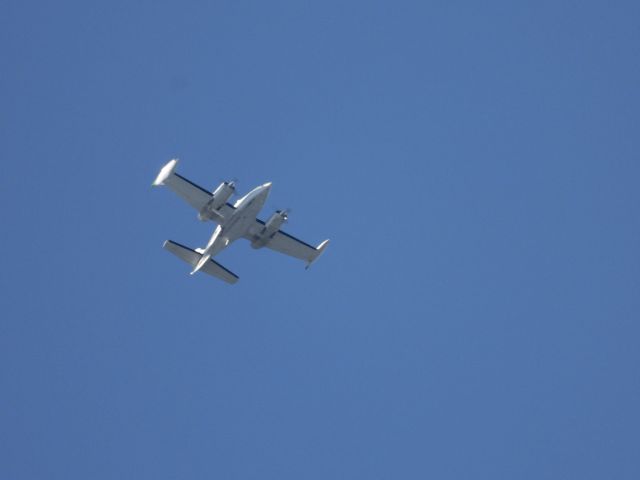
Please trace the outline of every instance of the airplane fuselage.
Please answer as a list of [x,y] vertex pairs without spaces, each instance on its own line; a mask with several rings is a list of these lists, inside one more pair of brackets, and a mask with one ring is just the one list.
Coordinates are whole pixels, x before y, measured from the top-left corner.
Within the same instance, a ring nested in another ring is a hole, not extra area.
[[222,231],[227,232],[226,236],[232,241],[243,236],[249,228],[253,225],[258,214],[262,209],[271,189],[271,184],[270,182],[257,187],[236,202],[235,209],[230,217],[222,222]]
[[214,231],[206,247],[202,252],[202,257],[192,272],[192,274],[196,272],[210,259],[236,240],[244,236],[254,223],[258,214],[262,209],[271,189],[271,183],[269,182],[255,188],[235,203],[233,212],[226,217],[217,227]]

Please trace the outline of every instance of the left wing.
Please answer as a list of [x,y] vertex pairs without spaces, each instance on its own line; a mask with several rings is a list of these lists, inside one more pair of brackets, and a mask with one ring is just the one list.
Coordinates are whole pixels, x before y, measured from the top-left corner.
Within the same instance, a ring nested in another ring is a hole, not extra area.
[[[152,185],[157,186],[163,185],[167,186],[182,198],[195,209],[201,213],[213,198],[213,194],[205,189],[175,172],[178,160],[174,158],[163,167]],[[218,208],[217,211],[207,211],[211,216],[208,218],[218,223],[235,208],[229,203],[225,203]]]
[[[315,247],[279,229],[264,246],[275,251],[303,260],[307,262],[307,268],[320,256],[328,245],[329,241],[328,239],[324,241]],[[256,224],[252,230],[245,238],[252,241],[256,239],[257,233],[263,230],[265,226],[265,222],[256,218]]]
[[199,211],[210,201],[212,194],[206,190],[178,174],[174,172],[177,165],[177,159],[173,159],[164,166],[153,183],[153,186],[166,185],[194,208]]

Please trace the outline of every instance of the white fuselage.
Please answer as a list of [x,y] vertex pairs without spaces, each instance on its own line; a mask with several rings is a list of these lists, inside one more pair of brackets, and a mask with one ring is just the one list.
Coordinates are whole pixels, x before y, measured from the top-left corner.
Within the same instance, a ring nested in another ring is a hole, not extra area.
[[208,259],[216,255],[234,241],[244,236],[254,224],[258,214],[263,207],[271,188],[271,183],[269,182],[255,188],[235,203],[234,209],[230,215],[226,216],[222,222],[217,226],[206,247],[202,252],[202,259]]

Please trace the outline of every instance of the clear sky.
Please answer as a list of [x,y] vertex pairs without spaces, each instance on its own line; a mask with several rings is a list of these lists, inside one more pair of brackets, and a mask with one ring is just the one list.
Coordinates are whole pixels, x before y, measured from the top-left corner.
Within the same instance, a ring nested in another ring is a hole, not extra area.
[[[399,1],[40,2],[5,0],[0,9],[0,211],[2,222],[0,268],[0,479],[27,479],[640,479],[640,39],[638,2],[540,1],[533,2]],[[189,267],[160,248],[166,238],[195,247],[205,244],[213,228],[169,190],[150,187],[161,165],[178,156],[180,173],[208,189],[235,177],[242,193],[267,180],[274,183],[263,217],[280,207],[293,209],[286,230],[314,244],[331,237],[330,249],[308,272],[299,261],[237,242],[218,260],[241,277],[234,287],[204,275],[188,276]]]

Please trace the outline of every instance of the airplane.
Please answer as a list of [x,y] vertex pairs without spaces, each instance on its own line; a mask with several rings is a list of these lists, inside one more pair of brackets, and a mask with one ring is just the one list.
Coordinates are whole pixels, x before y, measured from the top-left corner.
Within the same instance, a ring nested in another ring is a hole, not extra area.
[[160,171],[152,185],[157,186],[167,186],[198,211],[198,219],[202,221],[211,221],[218,224],[205,248],[192,249],[171,240],[164,241],[163,247],[193,267],[191,275],[201,271],[231,284],[237,283],[239,277],[212,259],[239,238],[249,239],[254,250],[265,247],[308,262],[306,268],[316,261],[326,248],[330,240],[325,240],[315,247],[281,230],[280,226],[288,220],[288,211],[278,209],[266,222],[257,218],[269,194],[273,183],[269,182],[258,186],[232,204],[228,201],[235,192],[235,181],[224,181],[212,193],[175,172],[178,160],[172,158]]

